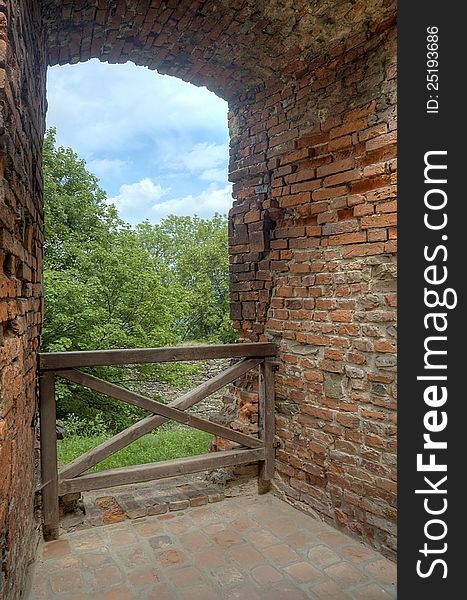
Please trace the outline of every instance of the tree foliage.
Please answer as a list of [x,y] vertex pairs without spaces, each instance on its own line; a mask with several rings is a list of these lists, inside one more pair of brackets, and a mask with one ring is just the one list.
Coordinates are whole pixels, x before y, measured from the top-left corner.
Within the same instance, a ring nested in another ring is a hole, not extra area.
[[[56,147],[56,131],[52,129],[46,133],[43,158],[44,164],[45,235],[44,256],[45,313],[42,347],[44,351],[63,351],[175,345],[192,341],[229,342],[236,338],[228,314],[228,260],[226,219],[218,214],[208,221],[197,217],[169,217],[156,225],[145,222],[133,228],[121,220],[115,207],[109,203],[95,176],[88,171],[84,163],[71,148]],[[112,427],[120,426],[132,418],[134,411],[129,407],[115,415],[110,408],[109,401],[71,387],[61,386],[59,412],[63,415],[73,413],[93,417],[97,411],[111,413]],[[175,381],[188,372],[179,366],[146,366],[133,369],[143,376]],[[122,369],[107,369],[107,375],[114,379],[122,378]],[[85,401],[87,408],[77,409],[77,398]]]

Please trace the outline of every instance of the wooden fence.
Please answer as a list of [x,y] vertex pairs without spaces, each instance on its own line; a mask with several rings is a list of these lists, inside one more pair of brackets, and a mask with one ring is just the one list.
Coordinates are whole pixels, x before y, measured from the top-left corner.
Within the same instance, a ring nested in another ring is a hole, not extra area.
[[[98,489],[153,480],[230,466],[256,462],[260,463],[260,489],[267,489],[274,473],[274,379],[271,359],[275,354],[275,346],[270,343],[246,343],[242,344],[214,345],[76,352],[39,353],[40,395],[40,420],[43,534],[46,539],[57,539],[59,532],[59,497],[68,493]],[[151,414],[58,470],[57,465],[55,381],[58,377],[147,410]],[[167,405],[163,404],[79,370],[83,367],[121,365],[214,359],[221,358],[241,358],[234,365]],[[210,433],[238,444],[234,449],[197,456],[115,469],[85,474],[88,469],[169,420]],[[244,434],[184,411],[256,367],[259,367],[259,437]]]

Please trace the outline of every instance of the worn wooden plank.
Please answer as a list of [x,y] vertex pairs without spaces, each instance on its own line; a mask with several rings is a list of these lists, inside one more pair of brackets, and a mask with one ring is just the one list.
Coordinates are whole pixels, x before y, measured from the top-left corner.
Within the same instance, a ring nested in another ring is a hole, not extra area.
[[[62,468],[59,472],[60,479],[72,478],[77,476],[114,453],[143,436],[167,421],[165,417],[151,415],[128,428],[79,457]],[[263,359],[246,359],[239,362],[188,392],[168,405],[181,410],[186,410],[208,396],[237,379],[260,364]]]
[[41,370],[54,370],[93,366],[134,364],[139,363],[151,363],[181,361],[189,361],[209,359],[243,357],[262,357],[275,355],[276,349],[274,343],[243,343],[237,344],[166,347],[147,349],[126,349],[72,352],[39,353],[39,362]]
[[58,486],[56,432],[55,376],[53,372],[41,373],[39,380],[40,390],[40,417],[41,465],[42,493],[42,507],[43,535],[46,540],[58,539],[59,533],[59,509]]
[[275,391],[273,365],[271,359],[266,358],[260,366],[260,389],[259,422],[260,438],[263,442],[265,451],[265,458],[260,467],[258,485],[259,492],[262,493],[269,491],[272,480],[274,476],[275,450],[274,446],[275,426]]
[[62,370],[57,372],[57,375],[75,383],[82,385],[100,393],[110,396],[130,404],[135,405],[154,413],[175,421],[184,425],[198,429],[236,442],[244,446],[251,448],[258,448],[262,446],[262,442],[256,438],[246,435],[223,426],[184,412],[178,409],[162,404],[131,391],[88,374],[74,370]]
[[212,453],[208,455],[196,456],[168,461],[164,461],[131,467],[119,468],[92,474],[82,475],[73,479],[65,479],[60,482],[60,495],[73,492],[93,490],[147,481],[180,475],[210,470],[235,465],[251,463],[264,459],[264,448],[257,449],[245,449]]

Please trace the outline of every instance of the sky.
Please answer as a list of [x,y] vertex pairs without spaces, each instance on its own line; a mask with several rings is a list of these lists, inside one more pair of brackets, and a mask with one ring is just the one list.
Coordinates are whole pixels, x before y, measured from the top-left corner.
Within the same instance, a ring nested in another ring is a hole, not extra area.
[[102,63],[95,59],[85,63],[51,67],[48,72],[48,100],[47,127],[57,127],[57,144],[71,148],[86,161],[87,169],[97,176],[110,201],[116,205],[122,218],[133,225],[147,219],[155,224],[170,214],[199,216],[207,219],[216,213],[226,214],[232,204],[231,187],[227,179],[228,155],[227,103],[205,88],[199,88],[175,78],[162,75],[131,63],[120,65]]

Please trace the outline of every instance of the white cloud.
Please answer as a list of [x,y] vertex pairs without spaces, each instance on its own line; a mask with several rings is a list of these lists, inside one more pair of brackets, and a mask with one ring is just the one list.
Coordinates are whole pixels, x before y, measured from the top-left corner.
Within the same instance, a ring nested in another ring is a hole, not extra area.
[[85,63],[51,67],[48,72],[48,102],[47,125],[57,127],[57,140],[59,145],[70,146],[78,155],[86,160],[88,169],[99,177],[101,186],[126,220],[133,223],[146,218],[154,220],[171,213],[210,216],[215,212],[227,211],[231,203],[227,175],[228,153],[227,103],[205,88],[196,87],[177,78],[162,75],[131,63],[112,65],[94,59]]
[[122,212],[129,211],[138,211],[145,208],[149,208],[152,204],[168,193],[170,189],[165,189],[147,177],[138,182],[131,184],[124,184],[120,187],[120,191],[118,195],[108,199],[108,203],[114,203],[118,210]]
[[[163,136],[165,145],[168,133],[178,142],[188,142],[188,148],[195,138],[210,139],[214,136],[223,140],[228,139],[227,124],[227,103],[205,88],[197,87],[174,77],[165,76],[128,62],[123,65],[113,65],[93,59],[85,63],[51,67],[48,72],[48,94],[49,110],[47,116],[48,126],[57,126],[59,142],[73,147],[80,155],[89,160],[109,151],[118,152],[123,148],[130,149],[151,145],[155,148],[155,158],[160,158],[160,153],[156,151]],[[173,156],[180,156],[180,149],[183,145],[173,149]]]
[[228,149],[227,145],[223,145],[211,143],[197,143],[183,159],[184,163],[189,170],[193,172],[204,171],[208,169],[212,169],[226,162],[228,154]]
[[118,159],[110,159],[104,158],[102,159],[94,159],[87,162],[87,169],[99,177],[110,176],[115,176],[126,170],[130,167],[130,162]]
[[213,168],[215,169],[208,169],[202,172],[200,179],[208,181],[215,182],[223,183],[227,181],[227,169],[219,169]]
[[181,216],[184,215],[197,215],[204,218],[209,218],[215,213],[226,214],[230,208],[233,200],[231,196],[232,188],[230,184],[222,188],[216,188],[213,184],[210,187],[204,190],[199,194],[194,196],[190,195],[180,198],[170,199],[155,203],[152,207],[152,212],[154,216],[158,221],[172,214]]

